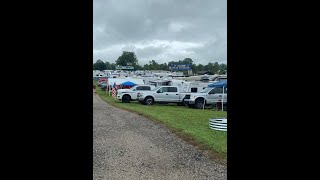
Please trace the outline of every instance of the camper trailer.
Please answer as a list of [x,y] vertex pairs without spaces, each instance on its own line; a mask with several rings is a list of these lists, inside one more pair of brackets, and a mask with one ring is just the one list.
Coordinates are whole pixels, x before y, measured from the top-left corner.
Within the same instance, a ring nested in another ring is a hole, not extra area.
[[212,83],[210,82],[198,82],[195,81],[191,82],[184,82],[181,87],[181,92],[187,92],[198,93],[200,92],[207,87],[209,83]]

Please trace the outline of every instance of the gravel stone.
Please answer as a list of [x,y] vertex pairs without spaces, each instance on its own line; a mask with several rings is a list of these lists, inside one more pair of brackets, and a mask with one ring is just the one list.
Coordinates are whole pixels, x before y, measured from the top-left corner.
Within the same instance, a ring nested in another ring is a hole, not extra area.
[[132,180],[139,179],[154,179],[187,180],[196,179],[227,180],[227,167],[216,162],[210,158],[203,152],[192,145],[181,139],[164,127],[155,123],[148,119],[137,114],[120,109],[112,106],[100,99],[99,95],[93,94],[93,180],[116,179],[128,179]]

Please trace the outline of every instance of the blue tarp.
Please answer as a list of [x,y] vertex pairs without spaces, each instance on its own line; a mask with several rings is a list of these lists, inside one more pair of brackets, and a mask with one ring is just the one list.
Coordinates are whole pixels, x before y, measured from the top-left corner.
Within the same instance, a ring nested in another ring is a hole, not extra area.
[[208,83],[208,87],[224,87],[222,86],[227,87],[227,80],[223,80],[215,83],[209,84]]
[[132,82],[128,81],[125,82],[120,85],[125,86],[135,86],[136,84]]

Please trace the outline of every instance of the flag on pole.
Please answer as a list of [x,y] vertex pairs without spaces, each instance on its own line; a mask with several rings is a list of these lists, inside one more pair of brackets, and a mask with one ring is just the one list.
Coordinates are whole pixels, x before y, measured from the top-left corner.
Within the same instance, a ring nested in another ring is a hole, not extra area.
[[112,89],[112,95],[116,100],[116,93],[117,89],[115,81]]

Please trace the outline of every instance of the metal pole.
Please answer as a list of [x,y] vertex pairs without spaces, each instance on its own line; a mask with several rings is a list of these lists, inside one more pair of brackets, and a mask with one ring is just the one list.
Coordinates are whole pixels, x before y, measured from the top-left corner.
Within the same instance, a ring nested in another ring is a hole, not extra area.
[[203,107],[203,111],[204,109],[205,104],[205,100],[204,98]]
[[222,102],[221,100],[222,104],[222,112],[223,110],[223,104],[224,92],[224,87],[223,85],[223,89]]

